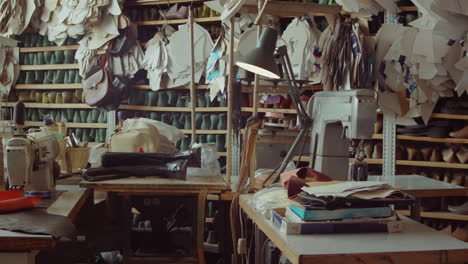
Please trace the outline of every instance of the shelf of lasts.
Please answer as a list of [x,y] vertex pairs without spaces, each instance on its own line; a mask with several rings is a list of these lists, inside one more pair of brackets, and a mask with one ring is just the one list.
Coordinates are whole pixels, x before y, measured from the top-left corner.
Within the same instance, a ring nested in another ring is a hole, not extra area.
[[[126,105],[121,105],[120,104],[119,109],[128,110],[132,110],[153,111],[158,111],[177,112],[191,112],[191,108],[189,107],[158,107],[148,106]],[[197,107],[196,110],[198,112],[223,112],[228,111],[228,107]]]
[[[446,211],[436,211],[432,212],[422,212],[420,213],[421,217],[426,218],[444,219],[449,220],[468,221],[468,215],[462,215],[453,213]],[[409,210],[397,210],[397,214],[398,213],[405,216],[409,216],[410,214]]]
[[204,250],[208,252],[215,253],[219,253],[219,245],[217,244],[210,244],[206,242],[203,243],[204,247]]
[[[190,20],[186,19],[172,19],[170,20],[165,20],[145,21],[138,21],[134,22],[136,25],[141,26],[157,25],[172,24],[184,24],[188,22]],[[220,17],[204,17],[200,18],[194,18],[193,21],[198,23],[202,23],[215,22],[221,21]]]
[[20,53],[39,52],[48,51],[57,51],[64,50],[62,51],[69,50],[78,50],[79,46],[80,45],[65,45],[63,46],[56,46],[38,47],[21,47],[19,50]]
[[[439,162],[419,161],[401,160],[396,160],[396,165],[409,166],[429,167],[440,168],[463,169],[468,169],[468,164],[453,163]],[[371,164],[378,165],[383,163],[383,159],[364,159],[364,162]],[[311,157],[307,156],[302,156],[300,160],[298,156],[294,156],[292,160],[295,161],[305,162],[309,162]],[[350,162],[355,161],[357,160],[353,158],[348,159]]]
[[[258,112],[273,112],[291,114],[297,114],[296,109],[285,109],[267,108],[258,108]],[[253,112],[253,107],[241,107],[241,111],[246,112]]]
[[[61,104],[41,103],[30,103],[26,102],[24,103],[26,108],[40,108],[59,109],[64,109],[68,108],[79,109],[92,109],[96,108],[83,103],[65,103]],[[7,107],[13,107],[16,103],[17,102],[7,102]]]
[[161,0],[159,1],[126,1],[125,4],[127,6],[139,6],[158,5],[169,5],[177,3],[190,3],[205,2],[205,0]]
[[[202,134],[200,135],[207,134],[227,134],[227,130],[203,130],[197,129],[197,135]],[[188,130],[182,129],[180,130],[185,134],[191,134],[192,132],[192,130]]]
[[[17,84],[12,88],[17,89],[34,89],[43,90],[64,89],[82,89],[82,84],[78,83],[73,83],[75,84]],[[148,85],[133,85],[133,88],[138,89],[142,89],[151,90],[150,86]],[[180,87],[175,87],[167,89],[161,89],[161,91],[173,89],[191,89],[187,86],[178,86]],[[209,85],[196,85],[195,88],[198,89],[207,89]]]
[[[80,123],[64,122],[65,127],[70,128],[107,128],[107,123]],[[25,126],[42,126],[45,124],[41,121],[25,121]]]
[[56,70],[75,69],[79,69],[79,64],[44,64],[42,65],[20,65],[20,70],[22,71],[41,70]]
[[[397,135],[397,139],[402,140],[422,141],[426,142],[439,143],[453,143],[468,144],[468,139],[448,138],[440,138],[422,137],[418,137],[401,135]],[[383,139],[383,134],[374,134],[371,139]]]

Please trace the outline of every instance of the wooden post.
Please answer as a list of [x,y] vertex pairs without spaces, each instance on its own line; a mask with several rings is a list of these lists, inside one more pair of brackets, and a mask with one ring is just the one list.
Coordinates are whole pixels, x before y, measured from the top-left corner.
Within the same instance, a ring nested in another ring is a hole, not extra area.
[[235,32],[234,27],[234,16],[230,20],[230,29],[229,54],[228,77],[228,104],[227,127],[227,145],[226,168],[226,186],[229,190],[231,185],[232,163],[232,124],[233,120],[232,116],[233,94],[234,76],[235,78],[234,65],[234,36]]
[[197,96],[195,88],[195,69],[194,46],[194,42],[193,19],[193,15],[192,10],[193,9],[189,8],[189,23],[190,41],[190,45],[191,67],[191,79],[190,83],[191,103],[191,131],[192,129],[191,138],[191,145],[193,145],[196,141],[196,126],[195,122],[196,108]]

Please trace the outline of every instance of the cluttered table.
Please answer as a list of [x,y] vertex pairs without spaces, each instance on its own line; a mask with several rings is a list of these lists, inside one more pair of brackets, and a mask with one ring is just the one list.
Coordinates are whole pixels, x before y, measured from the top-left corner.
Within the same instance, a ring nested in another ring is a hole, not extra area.
[[[34,255],[40,250],[55,247],[56,241],[51,235],[39,235],[15,232],[4,230],[0,230],[0,263],[34,263]],[[57,185],[56,187],[58,195],[54,201],[45,209],[47,213],[57,215],[65,216],[73,221],[89,196],[90,190],[85,189],[70,185]]]
[[[460,263],[468,260],[468,244],[449,236],[444,233],[438,232],[424,225],[403,216],[403,231],[395,233],[371,233],[349,234],[325,234],[303,235],[286,235],[281,233],[278,228],[255,209],[251,202],[252,194],[240,195],[240,205],[243,211],[252,219],[256,227],[256,236],[260,231],[275,244],[292,263],[319,263],[323,264],[332,263],[345,263],[349,264],[358,263],[423,263],[427,264],[436,263]],[[256,238],[256,250],[263,250],[263,240]],[[261,252],[256,252],[256,256],[264,255]]]

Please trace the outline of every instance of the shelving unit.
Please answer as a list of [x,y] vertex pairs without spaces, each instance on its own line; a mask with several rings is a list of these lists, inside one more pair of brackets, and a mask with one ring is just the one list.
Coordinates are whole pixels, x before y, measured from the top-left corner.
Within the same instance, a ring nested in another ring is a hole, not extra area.
[[[421,212],[421,217],[426,218],[442,219],[447,220],[449,220],[468,221],[468,215],[464,215],[456,214],[450,212],[440,211],[437,211],[433,212]],[[398,213],[405,216],[409,216],[410,214],[409,210],[397,210],[397,214]]]
[[40,70],[56,70],[75,69],[79,69],[79,65],[77,64],[44,64],[42,65],[20,65],[20,71]]
[[[176,19],[174,20],[167,20],[147,21],[136,21],[135,24],[139,26],[161,25],[168,24],[184,24],[188,22],[188,19]],[[201,18],[194,18],[194,22],[200,23],[217,22],[221,22],[220,17],[203,17]]]

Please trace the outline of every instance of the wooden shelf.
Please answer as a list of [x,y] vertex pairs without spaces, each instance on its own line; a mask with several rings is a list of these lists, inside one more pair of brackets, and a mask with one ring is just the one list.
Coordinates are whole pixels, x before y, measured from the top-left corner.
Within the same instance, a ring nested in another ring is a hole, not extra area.
[[[133,88],[140,89],[144,89],[151,90],[150,86],[148,85],[133,85]],[[163,91],[171,89],[190,89],[190,87],[188,86],[178,86],[180,87],[175,87],[166,89],[162,89],[159,91]],[[195,88],[198,89],[207,89],[208,87],[208,85],[195,85]]]
[[80,83],[75,83],[73,84],[18,84],[14,86],[14,89],[25,90],[31,90],[35,89],[42,90],[46,90],[65,89],[82,89],[82,84]]
[[205,220],[206,223],[213,223],[214,222],[214,218],[210,218],[208,216]]
[[[448,143],[453,143],[468,144],[468,139],[448,138],[441,138],[421,137],[417,137],[401,135],[397,135],[397,139],[402,140],[407,140],[420,141],[429,142]],[[374,134],[371,139],[383,139],[383,134]]]
[[[86,104],[80,103],[75,104],[71,103],[58,104],[54,104],[34,103],[30,103],[26,102],[24,103],[27,109],[28,108],[42,108],[59,109],[63,108],[84,109],[94,109],[95,107],[90,106]],[[8,102],[7,105],[8,107],[12,107],[17,103],[15,102]]]
[[[427,218],[444,219],[449,220],[468,221],[468,215],[462,215],[453,213],[446,211],[440,211],[438,212],[421,212],[421,217]],[[410,214],[409,210],[397,210],[397,214],[398,213],[402,215],[409,216]]]
[[167,5],[171,5],[175,3],[190,3],[203,2],[206,0],[162,0],[158,1],[127,1],[125,2],[125,6],[139,6],[158,5],[163,5],[161,4]]
[[299,157],[300,156],[295,156],[291,159],[294,161],[306,162],[310,162],[310,156],[303,156],[305,155],[301,156],[300,160]]
[[[135,24],[140,26],[155,25],[174,24],[184,24],[188,22],[188,19],[175,19],[173,20],[166,20],[146,21],[136,21]],[[203,23],[212,22],[216,22],[221,21],[219,17],[208,17],[204,18],[194,18],[194,22]]]
[[[259,85],[258,90],[258,92],[263,93],[272,93],[283,94],[287,94],[289,90],[289,88],[290,87],[281,85],[282,86],[264,85]],[[317,85],[311,85],[303,86],[301,90],[318,91],[322,91],[324,87],[320,84]],[[252,93],[255,86],[251,85],[242,85],[242,92],[245,93]]]
[[79,69],[79,65],[77,64],[45,64],[41,65],[20,65],[20,69],[21,71],[36,70],[56,70],[75,69]]
[[[266,108],[258,108],[258,112],[264,112],[262,113],[269,112],[273,112],[291,114],[297,114],[296,109],[284,109]],[[241,107],[241,111],[246,112],[253,112],[253,107]]]
[[[65,127],[70,128],[107,128],[107,123],[80,123],[64,122]],[[44,125],[43,121],[25,121],[25,126],[34,126],[38,127],[40,126],[44,126]]]
[[468,115],[464,115],[448,114],[438,113],[434,113],[430,116],[434,118],[449,119],[455,119],[468,120]]
[[217,152],[217,155],[221,157],[222,156],[227,156],[227,152]]
[[80,45],[69,45],[67,46],[56,46],[38,47],[24,47],[19,49],[19,51],[20,53],[35,52],[52,51],[71,50],[78,50],[79,46]]
[[[419,161],[397,160],[396,161],[396,165],[409,166],[429,167],[442,168],[463,169],[468,169],[468,164],[453,163],[439,162]],[[369,164],[381,164],[383,163],[382,159],[367,159],[363,160]],[[350,161],[355,161],[355,159],[350,159]]]
[[[126,110],[132,110],[153,111],[157,111],[176,112],[191,112],[191,108],[189,107],[161,107],[147,106],[125,105],[121,105],[120,104],[119,109]],[[226,107],[197,107],[196,110],[198,112],[224,112],[228,110],[228,108]]]
[[[198,130],[197,128],[196,133],[197,135],[202,134],[227,134],[227,130]],[[185,134],[191,134],[192,132],[192,130],[180,130]]]
[[[316,16],[331,15],[335,15],[341,12],[342,8],[337,5],[330,5],[311,3],[290,2],[280,1],[271,1],[265,6],[264,14],[282,17],[292,17],[305,16],[308,12],[312,12]],[[258,9],[256,5],[243,5],[239,12],[243,13],[258,14]]]
[[415,6],[400,6],[399,9],[403,12],[418,11],[418,8]]

